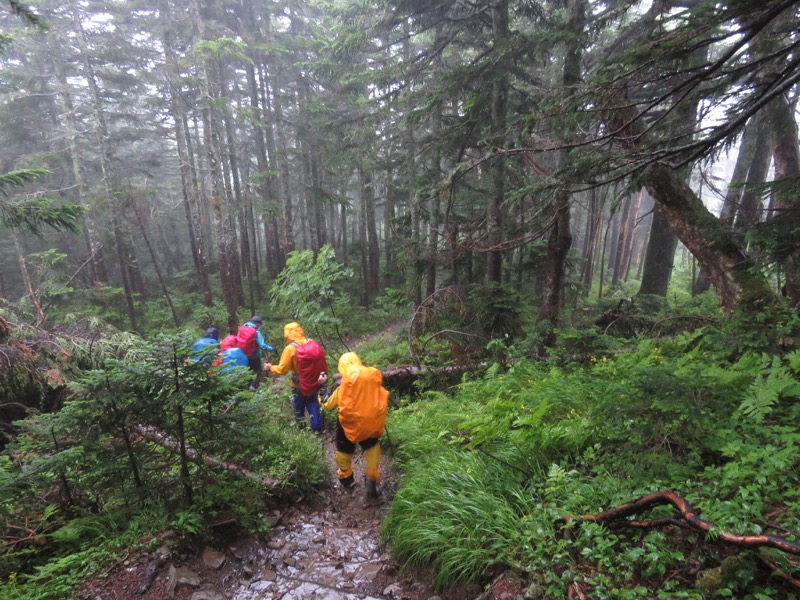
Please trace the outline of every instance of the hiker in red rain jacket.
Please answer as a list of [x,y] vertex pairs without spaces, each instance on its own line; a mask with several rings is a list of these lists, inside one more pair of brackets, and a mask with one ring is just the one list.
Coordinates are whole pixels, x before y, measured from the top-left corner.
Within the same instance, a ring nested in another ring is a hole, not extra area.
[[237,341],[236,345],[244,352],[248,359],[248,365],[253,372],[255,376],[250,385],[249,389],[254,392],[258,390],[262,375],[261,351],[273,352],[274,348],[265,342],[264,338],[259,329],[263,324],[263,319],[259,316],[254,316],[240,327],[236,335]]
[[264,368],[267,373],[274,375],[285,375],[291,371],[293,373],[292,382],[293,405],[296,422],[301,426],[305,424],[306,412],[310,415],[310,426],[311,430],[318,433],[322,431],[323,423],[317,396],[321,386],[319,381],[321,373],[327,373],[327,365],[324,352],[317,342],[307,339],[301,326],[295,321],[284,326],[284,336],[287,344],[282,352],[279,364],[275,365],[267,363]]

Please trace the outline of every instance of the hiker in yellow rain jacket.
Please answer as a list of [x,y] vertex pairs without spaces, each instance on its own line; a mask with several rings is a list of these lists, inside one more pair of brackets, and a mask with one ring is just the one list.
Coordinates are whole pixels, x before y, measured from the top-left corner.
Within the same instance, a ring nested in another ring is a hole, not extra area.
[[[352,488],[355,484],[352,466],[352,460],[357,443],[363,449],[366,465],[366,493],[369,498],[377,498],[380,479],[379,463],[381,455],[379,439],[384,433],[389,393],[382,385],[382,374],[378,369],[364,366],[358,356],[351,351],[341,356],[338,365],[338,370],[341,375],[341,383],[321,406],[328,411],[338,407],[335,460],[338,467],[338,476],[340,484],[346,488]],[[320,381],[327,380],[322,375]]]
[[[264,366],[264,373],[276,375],[285,375],[291,371],[292,402],[297,424],[305,427],[306,411],[310,416],[309,425],[311,430],[316,433],[322,433],[323,422],[318,399],[318,394],[321,384],[317,381],[321,373],[328,371],[324,353],[319,345],[312,340],[307,339],[301,326],[295,322],[284,325],[284,334],[286,345],[282,352],[279,363],[275,365],[268,363]],[[301,354],[306,362],[302,365],[299,358]],[[304,354],[308,349],[312,352]]]

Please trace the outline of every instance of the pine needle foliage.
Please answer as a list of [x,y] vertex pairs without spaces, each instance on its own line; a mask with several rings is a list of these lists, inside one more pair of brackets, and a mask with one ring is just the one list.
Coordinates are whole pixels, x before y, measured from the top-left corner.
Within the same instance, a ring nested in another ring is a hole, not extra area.
[[[63,586],[95,568],[82,562],[110,559],[122,538],[129,541],[130,527],[146,514],[156,512],[152,527],[170,528],[195,540],[208,534],[207,524],[222,512],[236,515],[241,526],[260,532],[269,527],[262,517],[280,489],[308,491],[328,484],[329,473],[318,443],[309,434],[298,431],[288,410],[269,391],[256,394],[245,390],[252,374],[246,367],[227,371],[209,365],[215,351],[195,362],[191,356],[192,336],[162,334],[150,340],[126,338],[125,343],[111,344],[101,368],[86,371],[71,387],[72,395],[59,412],[38,415],[19,423],[20,433],[10,450],[16,462],[0,465],[0,512],[10,527],[24,521],[48,542],[39,549],[15,543],[5,547],[0,576],[3,580],[14,574],[15,586],[49,585],[47,597],[62,597]],[[219,466],[221,461],[278,482],[275,490]],[[104,547],[104,559],[90,546]]]
[[43,228],[47,227],[60,231],[77,232],[79,220],[84,211],[84,207],[74,204],[66,204],[58,205],[51,199],[38,197],[10,200],[8,193],[8,188],[25,186],[48,172],[43,169],[32,169],[8,172],[0,175],[0,225],[9,229],[24,229],[35,235],[40,236],[44,234]]

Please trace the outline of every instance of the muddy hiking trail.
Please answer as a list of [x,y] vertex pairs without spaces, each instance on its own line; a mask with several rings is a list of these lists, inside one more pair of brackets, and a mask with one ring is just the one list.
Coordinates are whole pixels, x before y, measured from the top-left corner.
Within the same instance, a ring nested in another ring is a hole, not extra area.
[[[200,549],[188,556],[172,556],[172,533],[164,533],[157,549],[151,553],[126,559],[101,577],[96,577],[81,589],[78,596],[89,600],[290,600],[427,600],[431,599],[456,600],[479,598],[519,598],[517,594],[496,594],[494,589],[484,592],[480,588],[436,591],[430,574],[400,569],[380,541],[380,521],[391,504],[399,474],[386,453],[381,460],[382,482],[379,500],[367,500],[363,483],[363,456],[359,449],[354,458],[353,467],[360,484],[348,491],[337,484],[274,509],[266,517],[272,527],[267,534],[237,536],[234,522],[218,524],[219,542]],[[324,446],[332,483],[336,482],[332,417],[326,414],[326,432],[317,438]]]

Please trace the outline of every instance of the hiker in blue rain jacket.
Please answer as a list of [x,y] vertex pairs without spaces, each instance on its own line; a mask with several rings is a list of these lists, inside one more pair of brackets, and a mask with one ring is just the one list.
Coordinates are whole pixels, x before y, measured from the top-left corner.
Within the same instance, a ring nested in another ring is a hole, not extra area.
[[192,358],[194,361],[198,361],[202,360],[210,365],[214,357],[212,355],[205,353],[205,357],[203,350],[209,346],[219,344],[219,330],[215,327],[209,327],[206,331],[204,337],[200,338],[193,344],[192,348],[193,354]]

